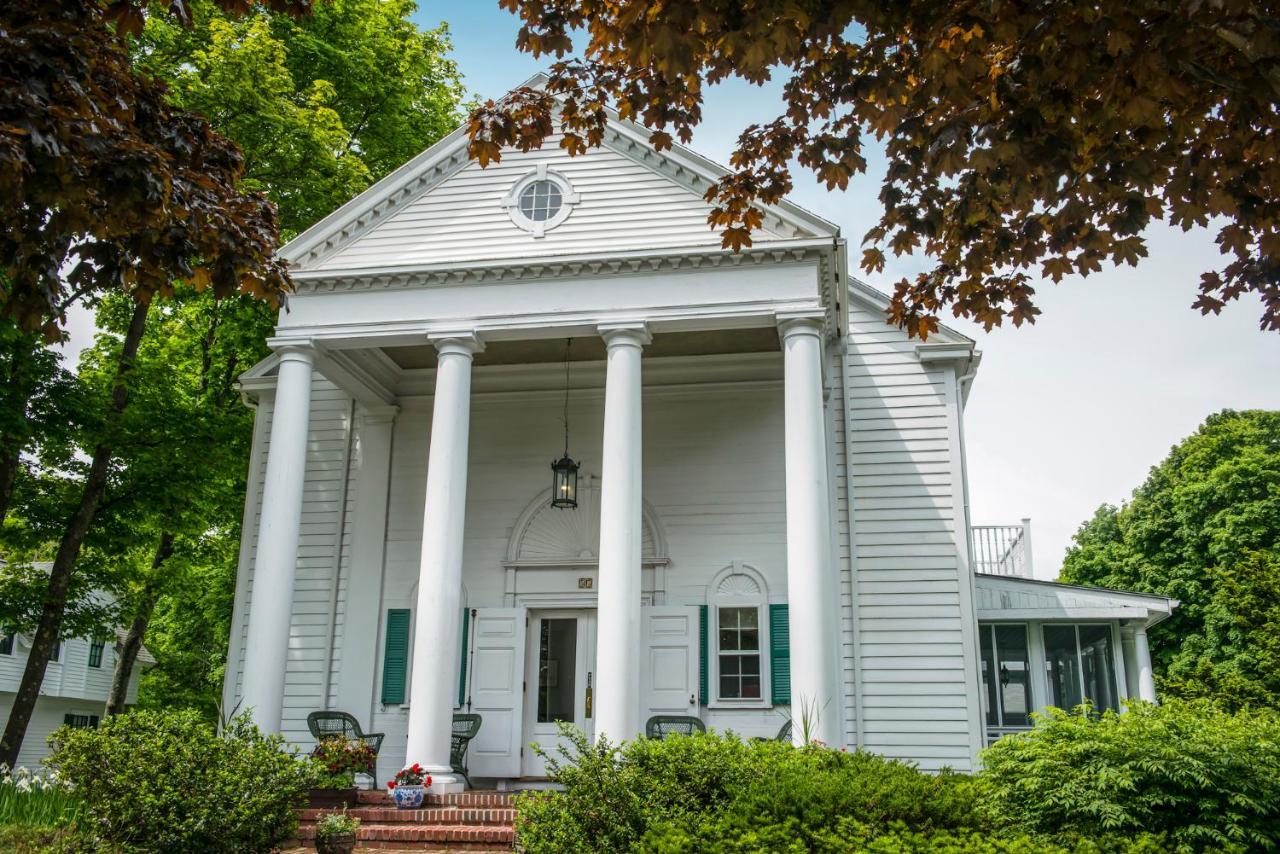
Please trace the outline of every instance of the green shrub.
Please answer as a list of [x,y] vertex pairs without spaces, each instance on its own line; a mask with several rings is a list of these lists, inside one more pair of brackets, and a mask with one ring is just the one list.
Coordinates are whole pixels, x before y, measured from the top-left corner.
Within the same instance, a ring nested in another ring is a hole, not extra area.
[[61,729],[53,735],[54,752],[47,763],[76,791],[84,794],[84,825],[103,840],[140,851],[235,852],[266,851],[293,835],[296,829],[295,807],[302,805],[313,772],[310,765],[284,750],[279,736],[262,736],[244,715],[234,720],[221,735],[195,711],[177,712],[139,711],[106,719],[98,729]]
[[845,753],[815,748],[799,749],[774,742],[746,743],[734,736],[717,734],[628,742],[619,749],[602,741],[592,746],[581,733],[565,731],[571,754],[565,764],[548,759],[549,774],[564,787],[564,792],[527,794],[517,798],[517,829],[521,843],[528,852],[658,850],[714,850],[711,840],[755,840],[730,850],[773,850],[781,840],[814,844],[842,818],[879,828],[901,821],[920,831],[981,826],[984,819],[972,780],[955,774],[927,775],[904,763],[864,753]]
[[987,798],[992,815],[1017,828],[1063,839],[1135,834],[1144,831],[1162,833],[1182,851],[1218,851],[1273,850],[1280,847],[1280,716],[1271,711],[1226,713],[1205,702],[1169,702],[1161,706],[1134,704],[1126,714],[1105,713],[1101,717],[1051,710],[1030,732],[1003,738],[984,752],[981,777],[988,787]]

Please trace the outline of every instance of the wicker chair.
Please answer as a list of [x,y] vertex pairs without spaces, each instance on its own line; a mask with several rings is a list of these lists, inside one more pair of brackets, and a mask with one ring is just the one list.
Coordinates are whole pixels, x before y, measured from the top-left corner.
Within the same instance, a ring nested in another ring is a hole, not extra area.
[[787,720],[779,730],[774,740],[779,742],[790,743],[793,738],[793,721]]
[[648,719],[645,729],[647,738],[663,739],[671,735],[683,735],[687,736],[706,732],[706,727],[702,720],[696,717],[686,716],[658,715]]
[[317,742],[325,738],[341,736],[361,741],[370,747],[376,756],[380,750],[385,735],[381,733],[364,733],[355,717],[348,713],[337,711],[318,711],[308,714],[307,721],[309,731]]
[[465,759],[469,743],[479,731],[483,718],[478,714],[455,714],[453,718],[451,752],[451,768],[454,772],[462,774],[469,788],[473,788],[466,769]]

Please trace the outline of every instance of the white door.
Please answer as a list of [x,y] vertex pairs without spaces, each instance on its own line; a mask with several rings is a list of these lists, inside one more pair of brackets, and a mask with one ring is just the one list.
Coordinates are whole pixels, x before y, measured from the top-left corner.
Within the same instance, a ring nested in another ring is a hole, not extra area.
[[521,774],[526,777],[543,777],[547,775],[545,760],[528,745],[537,744],[553,756],[564,757],[558,728],[561,723],[569,723],[592,736],[595,674],[596,614],[594,610],[573,609],[565,610],[531,611],[529,617],[525,679],[524,752]]
[[520,756],[522,740],[522,701],[526,632],[526,608],[478,608],[475,620],[470,683],[471,711],[482,715],[480,729],[468,748],[467,761],[470,777],[514,777],[520,775]]
[[695,606],[647,606],[642,608],[641,700],[644,722],[652,715],[698,715],[699,635],[699,609]]

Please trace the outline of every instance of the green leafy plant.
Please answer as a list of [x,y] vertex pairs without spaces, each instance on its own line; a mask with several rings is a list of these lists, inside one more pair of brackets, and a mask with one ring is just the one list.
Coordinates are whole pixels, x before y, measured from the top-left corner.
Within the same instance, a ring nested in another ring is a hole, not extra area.
[[1274,850],[1280,846],[1280,714],[1270,710],[1227,713],[1206,702],[1171,701],[1161,706],[1134,702],[1126,713],[1092,716],[1086,707],[1071,713],[1055,710],[1039,717],[1030,732],[1002,738],[983,753],[985,797],[990,813],[1008,826],[1065,840],[1149,832],[1163,833],[1179,851],[1227,851]]
[[316,775],[313,788],[334,789],[346,789],[355,786],[354,777],[356,773],[375,774],[376,756],[370,747],[362,741],[341,736],[332,736],[321,739],[311,755]]
[[316,823],[315,828],[316,839],[322,841],[330,839],[336,836],[355,833],[360,825],[360,819],[349,815],[345,809],[324,814]]
[[302,806],[312,775],[312,765],[286,750],[279,735],[264,736],[242,715],[220,734],[196,711],[174,712],[136,711],[104,720],[98,729],[61,728],[51,739],[55,749],[47,762],[73,791],[86,793],[82,815],[86,827],[104,841],[140,851],[241,852],[268,850],[295,834],[297,823],[295,808]]

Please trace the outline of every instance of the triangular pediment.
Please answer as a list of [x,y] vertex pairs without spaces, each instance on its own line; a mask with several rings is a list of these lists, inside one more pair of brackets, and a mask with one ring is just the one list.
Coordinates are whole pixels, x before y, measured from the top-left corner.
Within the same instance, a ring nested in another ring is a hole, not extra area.
[[[466,129],[455,131],[282,248],[281,253],[295,270],[322,273],[461,264],[473,261],[549,257],[687,247],[694,249],[719,248],[722,236],[706,222],[711,208],[702,195],[725,170],[683,147],[659,153],[648,144],[648,130],[612,117],[603,145],[571,158],[560,146],[560,136],[552,136],[535,152],[505,151],[501,161],[484,168],[468,158]],[[765,208],[765,225],[753,237],[757,243],[836,236],[837,227],[787,202]],[[515,195],[532,181],[549,175],[563,188],[566,215],[548,227],[532,228],[514,207]],[[541,85],[541,74],[526,85]]]

